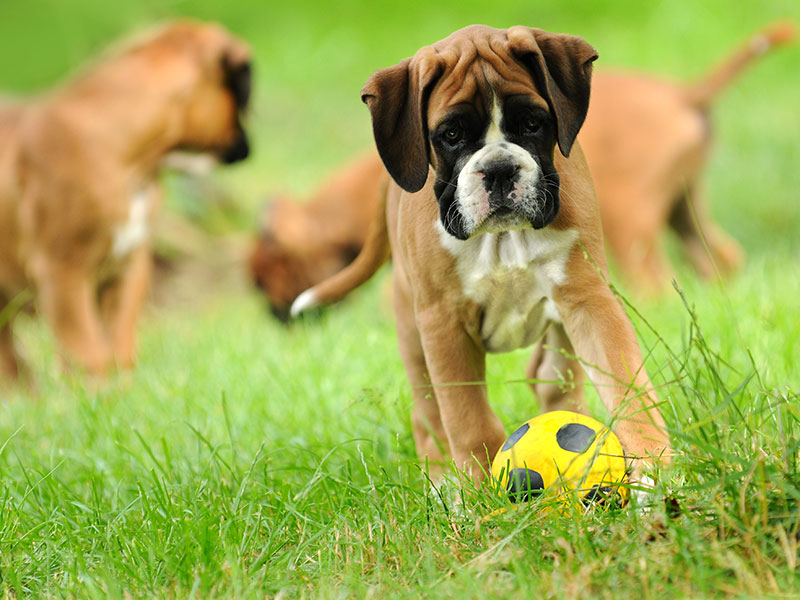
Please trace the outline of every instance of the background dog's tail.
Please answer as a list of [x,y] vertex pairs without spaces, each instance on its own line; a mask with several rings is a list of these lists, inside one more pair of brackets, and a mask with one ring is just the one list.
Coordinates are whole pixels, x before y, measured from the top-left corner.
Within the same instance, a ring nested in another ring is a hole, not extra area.
[[390,257],[390,248],[386,220],[386,198],[389,180],[387,175],[382,187],[372,220],[363,246],[356,259],[341,271],[300,294],[292,304],[290,313],[293,318],[310,308],[329,304],[341,299],[353,290],[371,278]]
[[699,108],[707,108],[720,92],[738,76],[748,65],[774,47],[787,44],[793,42],[796,37],[797,29],[794,23],[787,21],[780,21],[771,24],[760,31],[699,80],[687,86],[686,91],[687,100]]

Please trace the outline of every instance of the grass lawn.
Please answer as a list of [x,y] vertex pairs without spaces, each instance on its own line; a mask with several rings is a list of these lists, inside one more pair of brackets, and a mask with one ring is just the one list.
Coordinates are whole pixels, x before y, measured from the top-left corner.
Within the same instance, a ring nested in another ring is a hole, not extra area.
[[[457,511],[452,496],[432,494],[415,456],[409,421],[410,393],[398,355],[385,282],[389,271],[322,316],[285,328],[270,319],[260,298],[244,285],[211,288],[194,300],[151,305],[142,321],[139,368],[101,383],[63,371],[51,333],[36,320],[20,317],[20,344],[32,369],[34,388],[0,391],[0,598],[256,597],[510,597],[797,597],[800,593],[798,550],[800,531],[800,179],[800,52],[800,45],[767,56],[727,91],[714,108],[716,147],[706,178],[716,217],[749,253],[746,269],[727,284],[698,282],[673,247],[680,290],[656,301],[638,301],[624,290],[679,457],[661,477],[649,514],[630,509],[563,516],[528,510],[482,519],[504,501],[480,489]],[[468,23],[523,24],[584,35],[600,52],[597,68],[627,66],[684,79],[697,76],[754,29],[780,16],[800,17],[800,6],[793,0],[628,3],[621,0],[500,4],[472,1],[382,3],[297,1],[289,3],[146,0],[104,3],[93,0],[4,0],[0,5],[0,89],[21,95],[45,89],[123,31],[175,14],[219,19],[254,45],[257,79],[251,122],[255,148],[252,160],[214,176],[254,227],[264,193],[277,189],[306,192],[327,172],[370,144],[369,118],[357,95],[367,76]],[[522,376],[528,350],[489,359],[492,403],[509,431],[539,411]],[[183,207],[193,199],[177,194],[168,203]],[[594,400],[595,417],[608,418]]]

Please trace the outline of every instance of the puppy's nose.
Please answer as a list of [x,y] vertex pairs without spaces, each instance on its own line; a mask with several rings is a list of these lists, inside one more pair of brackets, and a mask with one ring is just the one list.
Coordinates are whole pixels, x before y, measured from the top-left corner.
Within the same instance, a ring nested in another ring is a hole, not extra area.
[[225,164],[230,164],[244,160],[250,155],[250,147],[247,136],[243,129],[240,128],[232,144],[222,152],[221,161]]
[[274,317],[282,323],[287,324],[290,318],[289,306],[287,305],[276,306],[275,304],[270,304],[269,308]]
[[486,166],[481,170],[484,176],[483,180],[483,184],[486,190],[491,194],[498,193],[505,197],[512,186],[513,181],[520,169],[519,165],[511,161],[506,160],[502,161],[496,161]]

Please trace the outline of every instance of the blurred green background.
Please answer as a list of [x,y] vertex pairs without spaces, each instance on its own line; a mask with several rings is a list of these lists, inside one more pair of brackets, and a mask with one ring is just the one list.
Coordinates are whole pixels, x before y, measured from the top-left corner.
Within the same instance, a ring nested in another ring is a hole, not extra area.
[[[522,24],[581,35],[599,49],[598,69],[624,66],[685,80],[699,75],[757,28],[777,18],[800,18],[800,4],[795,0],[776,0],[729,2],[591,0],[491,3],[473,0],[430,2],[370,2],[349,0],[333,3],[305,0],[288,2],[193,0],[185,1],[125,0],[1,0],[0,5],[0,93],[20,96],[48,89],[112,41],[150,23],[180,15],[220,21],[252,44],[256,58],[256,85],[250,124],[255,149],[251,161],[216,175],[246,216],[236,226],[244,228],[257,218],[264,194],[278,189],[305,193],[328,171],[371,143],[368,115],[359,100],[359,89],[373,70],[392,64],[466,24],[481,23],[499,27]],[[710,170],[710,187],[718,219],[752,252],[769,252],[774,243],[794,250],[800,227],[800,173],[796,140],[800,129],[800,47],[777,50],[749,71],[724,94],[714,111],[717,147]]]

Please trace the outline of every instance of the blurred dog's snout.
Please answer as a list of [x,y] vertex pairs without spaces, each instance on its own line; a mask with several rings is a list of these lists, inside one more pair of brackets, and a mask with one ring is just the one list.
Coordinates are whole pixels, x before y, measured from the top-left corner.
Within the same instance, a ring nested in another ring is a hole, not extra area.
[[290,313],[289,306],[277,306],[273,304],[270,304],[269,309],[273,316],[282,323],[285,324],[290,320]]
[[241,161],[247,158],[250,153],[250,147],[247,136],[242,128],[240,130],[234,141],[222,154],[221,159],[224,164],[229,164]]

